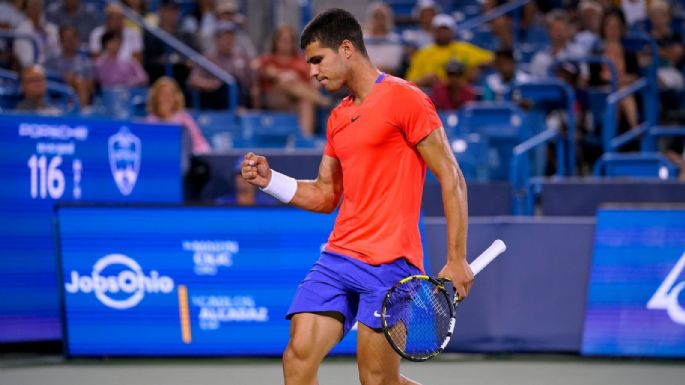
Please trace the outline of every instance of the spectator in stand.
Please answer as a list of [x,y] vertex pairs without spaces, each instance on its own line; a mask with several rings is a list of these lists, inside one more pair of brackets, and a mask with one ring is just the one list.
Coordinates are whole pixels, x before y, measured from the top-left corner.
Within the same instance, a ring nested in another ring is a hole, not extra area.
[[113,31],[107,31],[102,35],[101,42],[101,46],[104,47],[102,54],[95,60],[95,69],[96,79],[102,88],[132,88],[144,86],[148,84],[148,79],[147,75],[138,61],[134,59],[123,59],[119,56],[122,45],[122,41],[120,33]]
[[590,55],[600,41],[600,36],[601,20],[604,10],[600,4],[594,0],[582,0],[578,7],[578,16],[579,30],[574,37],[574,43],[583,54],[585,56]]
[[304,135],[312,135],[315,130],[315,114],[317,106],[326,107],[331,104],[331,100],[319,92],[309,76],[309,69],[304,59],[298,50],[296,39],[297,35],[293,27],[284,25],[277,28],[274,32],[271,44],[271,53],[260,57],[258,61],[258,101],[254,104],[270,110],[276,110],[297,111],[298,119]]
[[59,55],[59,32],[57,26],[45,20],[44,13],[43,0],[27,0],[25,10],[26,19],[19,24],[15,30],[18,33],[30,35],[34,36],[38,44],[38,48],[37,57],[34,56],[34,49],[32,44],[29,40],[23,39],[17,39],[14,43],[14,52],[21,66],[25,67],[35,63],[43,64],[47,58]]
[[553,10],[546,15],[550,45],[547,49],[537,52],[533,57],[531,61],[530,70],[532,76],[537,79],[544,79],[550,77],[549,70],[555,61],[574,58],[584,56],[584,52],[570,41],[572,29],[564,10]]
[[626,21],[626,25],[631,26],[636,23],[643,21],[647,18],[647,4],[652,0],[620,0],[620,6],[623,13]]
[[[160,77],[166,75],[166,67],[169,62],[171,65],[174,79],[180,84],[185,84],[191,69],[191,64],[189,60],[181,55],[173,49],[168,50],[166,44],[159,40],[157,37],[146,31],[143,36],[144,44],[144,66],[152,83]],[[158,5],[157,14],[159,22],[158,28],[177,39],[190,48],[197,51],[199,48],[197,41],[192,33],[185,32],[180,29],[180,8],[177,0],[161,0]]]
[[466,66],[466,78],[470,81],[475,80],[478,76],[479,67],[490,64],[493,59],[493,53],[467,42],[455,41],[454,36],[456,25],[452,16],[441,14],[433,17],[434,43],[429,45],[415,53],[411,60],[406,78],[420,87],[431,88],[436,82],[446,80],[445,66],[452,58],[461,62]]
[[24,97],[15,107],[15,111],[24,112],[30,112],[43,115],[57,115],[61,114],[61,110],[46,101],[47,91],[47,84],[45,72],[42,66],[34,64],[24,68],[21,72],[21,87]]
[[[144,20],[144,22],[150,25],[157,26],[158,20],[155,14],[148,12],[147,4],[147,0],[123,0],[123,4],[130,8],[130,9]],[[142,40],[143,29],[134,21],[128,18],[125,18],[123,23],[124,27],[135,31],[140,35]]]
[[94,72],[93,65],[90,58],[83,56],[78,52],[79,38],[76,27],[70,25],[66,25],[60,29],[61,55],[47,60],[45,65],[46,69],[60,75],[68,85],[72,87],[76,92],[81,106],[89,106],[91,99],[91,95],[94,89]]
[[416,5],[412,14],[418,24],[417,28],[409,29],[405,30],[402,36],[404,41],[415,50],[421,49],[433,43],[434,39],[434,33],[432,21],[435,16],[441,12],[441,7],[432,0],[419,0]]
[[147,122],[156,123],[172,123],[181,125],[189,138],[193,154],[199,154],[211,152],[211,148],[201,131],[190,114],[185,109],[185,98],[177,82],[173,79],[169,77],[160,77],[152,86],[149,91],[147,108],[148,112],[146,119]]
[[666,158],[676,165],[680,170],[679,179],[685,182],[685,142],[682,138],[678,138],[678,139],[672,142],[670,146],[666,149],[665,154]]
[[[255,74],[251,66],[250,59],[242,50],[236,49],[236,38],[235,33],[237,26],[231,22],[218,23],[215,29],[215,37],[216,53],[206,55],[208,59],[233,76],[239,87],[239,96],[238,105],[249,107],[252,98],[255,93],[253,87],[255,78]],[[194,67],[188,79],[189,86],[200,91],[200,103],[203,108],[212,109],[225,109],[228,105],[227,85],[200,67]]]
[[657,44],[659,61],[657,73],[660,91],[661,109],[662,117],[667,121],[675,122],[683,116],[680,112],[681,101],[680,94],[684,87],[683,73],[685,50],[681,36],[673,30],[671,13],[668,3],[662,0],[652,0],[648,10],[651,27],[650,35]]
[[232,178],[232,192],[216,199],[216,203],[243,206],[272,205],[277,205],[281,202],[261,191],[255,186],[246,181],[241,174],[241,168],[243,159],[239,158],[233,169]]
[[465,77],[465,66],[457,60],[450,60],[445,67],[445,72],[447,76],[447,81],[439,81],[434,85],[430,94],[433,102],[438,110],[455,110],[460,108],[466,103],[477,100],[474,90]]
[[495,52],[495,57],[494,64],[495,72],[487,76],[485,80],[483,100],[492,101],[502,101],[509,100],[512,87],[516,84],[526,83],[530,81],[530,76],[524,72],[516,69],[516,61],[512,49],[501,49]]
[[203,51],[205,50],[205,44],[203,41],[203,37],[207,37],[212,38],[212,31],[216,23],[216,14],[215,1],[211,0],[198,0],[196,8],[191,12],[183,17],[181,24],[182,31],[191,33],[195,35],[199,42],[200,46]]
[[63,0],[58,2],[53,2],[50,6],[47,12],[47,20],[53,23],[59,27],[70,26],[76,28],[78,37],[80,43],[87,47],[92,30],[96,28],[100,23],[101,16],[92,4],[81,4],[81,0]]
[[[601,26],[601,35],[602,41],[597,53],[603,55],[611,61],[616,69],[618,78],[618,88],[624,88],[638,79],[640,70],[637,53],[624,49],[622,41],[627,29],[625,18],[620,8],[610,8],[603,14]],[[631,95],[621,100],[619,107],[620,112],[619,133],[638,126],[638,109],[635,97]],[[599,65],[591,64],[589,86],[599,86],[609,84],[611,77],[611,71],[607,65]]]
[[[13,30],[26,19],[22,10],[24,6],[24,0],[12,0],[10,1],[0,1],[0,30],[9,31]],[[13,50],[13,39],[8,37],[9,38],[0,38],[0,68],[8,69],[16,71],[20,71],[20,66]]]
[[25,0],[0,0],[0,29],[13,30],[26,19],[26,17],[22,10],[25,8]]
[[372,2],[367,9],[367,18],[366,27],[364,31],[364,42],[370,59],[381,71],[398,76],[402,64],[404,49],[399,35],[393,32],[394,26],[394,16],[391,8],[386,4],[382,2]]
[[230,22],[236,24],[235,37],[237,50],[242,51],[241,55],[247,56],[251,60],[257,57],[257,51],[254,44],[248,34],[242,26],[245,22],[245,18],[240,12],[240,8],[237,0],[217,0],[215,10],[215,18],[208,15],[204,21],[205,25],[200,31],[200,38],[202,45],[203,52],[210,54],[215,52],[216,48],[214,44],[214,31],[218,23],[223,23]]
[[143,44],[141,34],[136,30],[125,26],[124,23],[125,18],[122,7],[118,4],[114,3],[109,3],[105,9],[105,24],[97,27],[91,32],[90,37],[89,49],[93,58],[97,57],[103,50],[101,43],[103,34],[107,31],[111,31],[120,35],[122,40],[122,46],[119,52],[119,59],[126,60],[133,58],[141,63],[142,57]]

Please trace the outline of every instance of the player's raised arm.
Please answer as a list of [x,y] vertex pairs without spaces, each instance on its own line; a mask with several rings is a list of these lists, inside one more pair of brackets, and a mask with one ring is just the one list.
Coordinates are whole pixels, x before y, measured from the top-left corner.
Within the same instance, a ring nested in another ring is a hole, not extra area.
[[297,180],[271,169],[266,158],[250,152],[246,154],[241,169],[241,174],[247,181],[283,202],[310,211],[325,213],[329,213],[336,209],[342,196],[342,175],[340,163],[336,158],[324,155],[320,164],[318,176],[315,180]]
[[443,128],[433,131],[420,142],[418,143],[417,148],[429,168],[440,182],[444,209],[447,225],[447,263],[439,274],[440,277],[449,278],[453,283],[462,298],[466,298],[473,280],[473,275],[466,260],[466,242],[468,213],[466,184],[463,175],[451,150]]

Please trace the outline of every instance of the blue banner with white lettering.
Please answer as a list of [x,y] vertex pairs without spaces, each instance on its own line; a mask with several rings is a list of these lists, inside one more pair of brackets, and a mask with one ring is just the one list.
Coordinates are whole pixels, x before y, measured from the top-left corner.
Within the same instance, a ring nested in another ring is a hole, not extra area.
[[[58,212],[61,253],[61,287],[64,296],[65,346],[70,356],[211,355],[281,355],[289,336],[289,322],[284,318],[298,284],[318,258],[332,228],[335,216],[312,213],[290,208],[172,207],[61,207]],[[352,330],[334,350],[333,354],[354,353],[357,330]]]
[[685,357],[685,208],[675,209],[603,209],[598,212],[594,252],[588,294],[582,349],[582,353],[588,355],[648,356],[663,357]]
[[0,224],[0,342],[14,342],[61,339],[53,224],[55,202],[180,202],[182,198],[181,165],[181,138],[180,127],[173,125],[152,125],[112,120],[11,115],[0,115]]

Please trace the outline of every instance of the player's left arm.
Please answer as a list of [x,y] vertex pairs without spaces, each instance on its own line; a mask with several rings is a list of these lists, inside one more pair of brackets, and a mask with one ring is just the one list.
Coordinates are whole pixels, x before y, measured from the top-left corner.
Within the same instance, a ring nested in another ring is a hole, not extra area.
[[462,299],[466,297],[473,281],[473,274],[466,259],[466,242],[468,213],[467,200],[467,187],[462,173],[451,149],[443,128],[434,130],[417,144],[417,149],[430,169],[440,182],[447,227],[447,263],[440,272],[438,276],[450,279]]

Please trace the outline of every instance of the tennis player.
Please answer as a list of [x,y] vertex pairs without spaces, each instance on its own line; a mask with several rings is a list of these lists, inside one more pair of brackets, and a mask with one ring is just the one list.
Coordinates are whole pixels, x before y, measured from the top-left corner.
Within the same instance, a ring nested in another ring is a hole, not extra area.
[[404,80],[380,72],[370,61],[365,48],[359,23],[349,12],[339,9],[330,9],[317,16],[304,29],[300,40],[311,74],[330,92],[346,86],[351,93],[331,113],[327,126],[327,142],[316,180],[296,180],[271,169],[266,158],[250,153],[245,156],[241,171],[245,179],[282,201],[309,211],[330,213],[340,206],[333,230],[319,259],[299,286],[287,315],[291,322],[291,337],[283,356],[285,385],[316,385],[319,365],[330,350],[358,322],[358,366],[361,383],[365,385],[418,384],[400,374],[400,357],[392,350],[381,331],[379,311],[386,291],[401,278],[423,272],[423,256],[419,228],[420,207],[427,165],[440,181],[447,225],[448,256],[439,276],[451,279],[461,296],[466,298],[474,277],[465,257],[467,224],[466,187],[463,176],[451,151],[439,118],[430,99],[414,85]]

